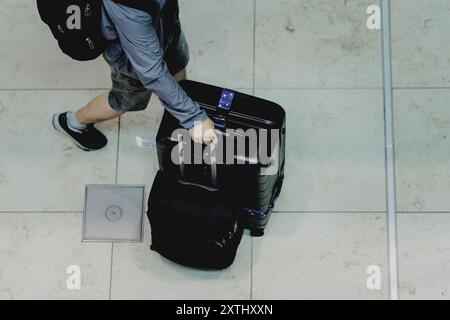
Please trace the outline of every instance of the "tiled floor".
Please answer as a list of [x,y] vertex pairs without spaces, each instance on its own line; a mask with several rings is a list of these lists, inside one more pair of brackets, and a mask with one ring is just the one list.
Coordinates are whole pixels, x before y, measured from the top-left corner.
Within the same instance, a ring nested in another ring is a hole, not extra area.
[[[82,152],[52,129],[50,119],[55,111],[78,108],[110,84],[109,73],[105,62],[76,63],[61,55],[37,15],[34,1],[4,0],[0,15],[0,299],[309,299],[388,299],[388,254],[386,214],[383,92],[381,57],[381,33],[366,29],[366,8],[377,0],[209,0],[181,1],[183,26],[191,47],[190,78],[237,89],[279,102],[288,110],[288,129],[286,183],[265,236],[257,239],[245,234],[235,265],[223,272],[196,271],[177,266],[149,251],[150,231],[146,221],[144,244],[81,243],[81,234],[84,188],[86,184],[145,184],[148,191],[158,167],[155,150],[138,148],[135,136],[153,140],[162,114],[162,107],[154,96],[147,111],[123,116],[119,121],[111,121],[98,126],[108,135],[109,143],[104,150],[92,153]],[[448,34],[450,7],[446,0],[433,0],[432,4],[417,0],[392,0],[393,74],[394,79],[397,179],[400,292],[403,299],[431,298],[446,299],[450,293],[450,274],[447,270],[450,259],[450,199],[450,145],[450,63]],[[81,290],[69,290],[70,266],[80,266],[82,277]],[[366,272],[373,265],[381,269],[381,287],[368,289],[367,282],[372,276]]]

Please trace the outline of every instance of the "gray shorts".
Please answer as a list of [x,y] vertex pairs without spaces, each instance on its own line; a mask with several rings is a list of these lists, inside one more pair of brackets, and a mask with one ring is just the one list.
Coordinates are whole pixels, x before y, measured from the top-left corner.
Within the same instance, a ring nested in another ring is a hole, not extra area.
[[[146,109],[151,97],[152,92],[145,88],[143,84],[138,80],[122,74],[114,68],[111,68],[112,88],[109,94],[109,104],[116,111],[121,112],[140,111]],[[181,32],[179,40],[170,45],[166,51],[164,59],[171,74],[174,75],[184,69],[188,65],[189,59],[189,48],[183,32]]]

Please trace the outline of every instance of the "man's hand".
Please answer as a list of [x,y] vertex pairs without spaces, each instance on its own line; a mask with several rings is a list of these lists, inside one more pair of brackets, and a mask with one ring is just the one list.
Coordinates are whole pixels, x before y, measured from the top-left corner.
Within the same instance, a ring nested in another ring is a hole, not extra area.
[[189,132],[194,142],[202,144],[206,144],[208,145],[212,143],[217,143],[217,137],[214,128],[214,123],[211,119],[207,118],[203,123],[197,125],[189,130]]

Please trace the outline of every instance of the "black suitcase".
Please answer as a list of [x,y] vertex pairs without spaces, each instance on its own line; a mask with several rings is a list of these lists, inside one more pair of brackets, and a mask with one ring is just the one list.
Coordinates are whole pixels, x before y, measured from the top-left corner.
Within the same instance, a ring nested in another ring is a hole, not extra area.
[[226,193],[218,189],[206,188],[200,185],[183,183],[167,173],[159,171],[155,179],[148,202],[148,217],[150,221],[152,233],[152,249],[168,259],[183,265],[203,269],[224,269],[229,267],[234,261],[244,231],[240,210],[232,205],[228,201]]
[[[269,219],[274,203],[280,192],[284,177],[286,129],[286,114],[282,107],[275,103],[248,95],[217,87],[197,82],[185,80],[179,83],[192,99],[197,101],[215,123],[216,128],[223,132],[224,141],[222,147],[226,146],[231,139],[234,145],[231,151],[234,163],[230,163],[225,160],[228,148],[217,167],[219,185],[230,193],[235,204],[242,208],[245,226],[251,230],[252,236],[262,236]],[[179,122],[167,112],[165,112],[157,136],[157,148],[160,170],[176,177],[180,175],[179,165],[173,161],[173,150],[176,150],[178,142],[173,133],[176,129],[180,128]],[[211,180],[209,164],[204,164],[185,164],[185,179],[200,184],[206,184]],[[251,139],[243,135],[250,130],[257,130],[257,152],[250,147]],[[262,157],[259,147],[268,139],[266,156]],[[194,163],[195,157],[192,153],[190,160]],[[194,142],[189,150],[195,150]],[[260,130],[266,135],[259,134]]]

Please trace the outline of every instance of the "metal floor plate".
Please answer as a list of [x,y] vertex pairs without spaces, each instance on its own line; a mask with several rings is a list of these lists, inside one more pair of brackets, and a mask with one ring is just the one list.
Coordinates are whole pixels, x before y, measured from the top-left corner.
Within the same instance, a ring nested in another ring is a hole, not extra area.
[[84,215],[83,224],[83,241],[131,242],[141,242],[143,238],[144,197],[145,186],[94,185],[86,186]]

